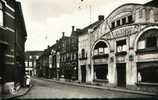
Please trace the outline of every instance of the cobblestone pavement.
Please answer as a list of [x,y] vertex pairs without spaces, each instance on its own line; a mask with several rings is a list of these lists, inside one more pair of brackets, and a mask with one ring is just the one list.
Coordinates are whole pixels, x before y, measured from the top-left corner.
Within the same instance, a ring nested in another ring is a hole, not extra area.
[[77,86],[68,85],[54,82],[53,81],[49,81],[38,79],[33,79],[33,86],[31,90],[28,94],[18,98],[16,99],[31,99],[52,98],[60,98],[58,99],[65,98],[153,98],[153,97],[145,95],[134,94],[119,92],[114,91],[110,91],[102,89],[89,88]]

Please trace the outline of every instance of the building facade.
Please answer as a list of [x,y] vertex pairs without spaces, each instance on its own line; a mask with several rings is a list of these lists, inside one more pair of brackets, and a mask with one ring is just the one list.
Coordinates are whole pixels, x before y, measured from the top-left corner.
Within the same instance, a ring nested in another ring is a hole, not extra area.
[[39,57],[42,53],[42,51],[26,51],[25,54],[25,73],[28,75],[32,76],[36,76],[37,71],[36,70],[37,65],[37,61]]
[[[82,32],[82,30],[80,34],[85,34],[83,35],[79,35],[79,54],[82,54],[83,50],[81,49],[88,46],[90,49],[87,55],[86,60],[79,60],[79,81],[90,82],[98,81],[103,82],[111,86],[117,86],[129,88],[134,89],[143,89],[149,91],[157,90],[158,80],[156,77],[158,74],[158,69],[157,65],[158,59],[158,54],[157,50],[158,44],[158,36],[157,38],[158,30],[158,7],[149,6],[141,4],[135,4],[131,3],[129,4],[125,4],[117,8],[109,14],[109,15],[95,30],[95,27],[90,27],[86,33]],[[85,38],[85,41],[91,41],[84,44],[86,46],[81,46]],[[82,66],[83,62],[87,64],[87,66]]]
[[4,84],[4,88],[6,89],[5,86],[8,85],[12,85],[12,89],[15,86],[19,85],[23,85],[24,78],[25,72],[24,61],[24,57],[25,43],[27,35],[25,27],[25,23],[24,21],[23,14],[20,2],[18,2],[15,0],[0,0],[0,65],[0,77],[2,77],[2,84]]
[[72,28],[72,32],[70,37],[64,35],[66,34],[63,31],[63,36],[58,40],[57,40],[55,44],[51,46],[48,46],[48,48],[44,50],[43,54],[39,57],[38,62],[38,69],[39,77],[43,77],[57,79],[57,80],[62,79],[73,80],[77,80],[78,78],[78,44],[78,38],[77,33],[74,29],[74,25]]

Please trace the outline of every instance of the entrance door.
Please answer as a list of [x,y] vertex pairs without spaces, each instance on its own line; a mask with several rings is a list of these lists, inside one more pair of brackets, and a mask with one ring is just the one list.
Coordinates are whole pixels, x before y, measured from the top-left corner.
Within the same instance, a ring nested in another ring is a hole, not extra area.
[[82,67],[81,65],[81,70],[82,82],[86,82],[86,66],[84,64]]
[[124,63],[120,64],[117,64],[117,82],[118,86],[125,87],[126,85],[126,64]]
[[2,83],[2,79],[4,76],[4,65],[5,61],[4,56],[4,48],[1,44],[0,46],[0,85]]

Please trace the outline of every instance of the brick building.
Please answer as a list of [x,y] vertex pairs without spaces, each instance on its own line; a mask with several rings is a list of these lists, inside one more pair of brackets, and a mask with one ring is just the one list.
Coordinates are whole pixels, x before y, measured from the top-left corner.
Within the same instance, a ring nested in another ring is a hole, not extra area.
[[31,76],[36,76],[36,72],[37,62],[36,62],[41,54],[42,54],[42,51],[26,51],[25,54],[25,73]]
[[[25,27],[25,24],[22,11],[21,4],[15,0],[0,0],[0,65],[0,77],[2,77],[2,82],[6,84],[4,85],[10,85],[12,88],[17,85],[23,84],[24,74],[25,76],[24,58],[25,43],[27,35]],[[5,89],[5,86],[4,87]]]
[[74,29],[74,25],[72,28],[72,32],[70,37],[64,35],[66,34],[63,31],[63,36],[58,40],[57,40],[55,44],[51,46],[48,46],[48,48],[44,50],[43,54],[39,57],[38,64],[38,69],[39,77],[53,78],[58,79],[64,78],[65,79],[72,80],[76,80],[78,77],[78,58],[78,38],[77,33]]

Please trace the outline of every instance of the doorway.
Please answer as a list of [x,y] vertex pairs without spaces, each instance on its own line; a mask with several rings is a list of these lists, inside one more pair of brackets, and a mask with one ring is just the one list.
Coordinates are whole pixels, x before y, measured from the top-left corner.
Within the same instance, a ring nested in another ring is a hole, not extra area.
[[3,82],[4,75],[5,61],[5,54],[3,53],[5,53],[4,50],[5,50],[4,47],[5,46],[0,45],[0,84],[4,83]]
[[84,84],[86,81],[86,65],[82,65],[81,68],[81,74],[82,80],[81,80]]
[[126,85],[126,64],[124,63],[120,63],[118,64],[117,65],[117,82],[118,86],[123,87],[127,86]]

